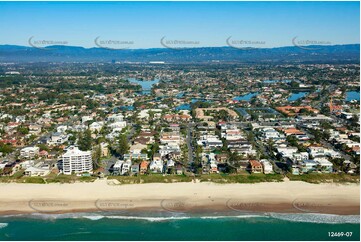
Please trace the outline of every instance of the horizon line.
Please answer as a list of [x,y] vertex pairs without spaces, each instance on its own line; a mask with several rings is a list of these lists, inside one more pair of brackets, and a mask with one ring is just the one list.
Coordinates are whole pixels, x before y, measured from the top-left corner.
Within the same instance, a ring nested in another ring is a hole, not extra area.
[[159,49],[168,50],[166,49],[173,50],[186,50],[190,49],[213,48],[228,48],[244,50],[261,49],[273,49],[280,48],[295,47],[299,48],[306,47],[314,47],[318,46],[325,47],[339,46],[350,45],[360,45],[360,43],[344,43],[342,44],[322,44],[300,45],[286,45],[282,46],[266,47],[253,47],[249,46],[241,47],[236,47],[227,45],[219,46],[210,46],[188,47],[176,47],[172,48],[168,47],[156,47],[140,48],[142,47],[136,48],[111,48],[96,46],[89,47],[74,45],[51,45],[39,47],[28,45],[6,44],[0,44],[0,46],[12,46],[28,48],[39,49],[44,49],[52,47],[71,47],[87,49],[96,49],[119,50],[144,50]]

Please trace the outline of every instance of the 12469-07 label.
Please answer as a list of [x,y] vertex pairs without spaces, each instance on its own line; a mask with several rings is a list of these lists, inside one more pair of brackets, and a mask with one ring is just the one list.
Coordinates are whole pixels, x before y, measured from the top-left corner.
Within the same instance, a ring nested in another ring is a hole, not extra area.
[[352,232],[328,232],[328,236],[331,237],[350,237],[352,236]]

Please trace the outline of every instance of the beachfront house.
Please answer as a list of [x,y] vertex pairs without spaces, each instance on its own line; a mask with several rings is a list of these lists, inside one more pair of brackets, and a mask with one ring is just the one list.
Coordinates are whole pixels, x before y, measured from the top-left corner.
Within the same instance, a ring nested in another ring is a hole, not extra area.
[[122,165],[122,167],[121,174],[124,175],[129,173],[131,169],[132,164],[131,160],[129,160],[125,161]]
[[304,160],[298,164],[300,164],[301,171],[304,173],[309,173],[315,171],[317,168],[318,163],[316,161],[312,160]]
[[139,171],[141,175],[143,175],[147,173],[148,169],[148,167],[149,163],[146,161],[142,161],[140,165],[140,171]]
[[164,168],[163,162],[161,158],[160,154],[155,154],[153,158],[153,160],[150,164],[150,168],[149,166],[151,172],[158,173],[162,173],[163,171],[163,166]]
[[259,161],[261,162],[263,169],[263,173],[266,174],[272,174],[273,172],[273,167],[271,163],[271,162],[266,159],[263,159]]
[[139,174],[139,164],[135,164],[131,166],[131,172],[129,172],[133,175]]
[[261,173],[263,172],[263,168],[261,163],[257,160],[249,160],[249,171],[252,173]]
[[111,170],[114,175],[119,175],[121,174],[122,166],[124,162],[123,160],[119,160],[112,166]]
[[176,174],[179,175],[183,175],[183,168],[179,163],[176,167]]
[[333,172],[333,164],[325,158],[315,158],[315,160],[318,164],[318,168],[319,167],[321,172],[325,173],[329,173]]
[[38,176],[45,176],[49,174],[50,173],[50,169],[49,165],[46,165],[41,162],[41,163],[34,165],[36,166],[31,166],[24,171],[24,175],[27,176],[33,176],[31,177]]

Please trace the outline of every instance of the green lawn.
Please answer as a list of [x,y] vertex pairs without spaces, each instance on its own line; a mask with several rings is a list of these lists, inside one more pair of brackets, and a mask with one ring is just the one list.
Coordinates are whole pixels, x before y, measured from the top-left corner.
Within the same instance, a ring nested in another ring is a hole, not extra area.
[[41,177],[24,177],[19,180],[20,181],[23,183],[32,183],[41,184],[45,184],[45,182],[43,178]]
[[131,184],[150,183],[163,183],[184,182],[191,182],[193,178],[182,175],[168,175],[164,176],[161,174],[149,174],[149,175],[129,176],[109,176],[108,179],[114,179],[118,181],[122,184]]
[[58,175],[54,174],[48,175],[50,176],[45,177],[47,183],[73,183],[78,181],[85,182],[92,182],[97,179],[95,178],[97,177],[91,177],[93,176],[88,177],[72,175],[66,175],[62,174]]
[[288,174],[287,177],[292,181],[302,181],[310,183],[328,183],[332,182],[339,183],[359,183],[360,181],[360,177],[355,175],[341,174],[327,174],[312,173],[308,174],[296,175]]
[[278,174],[237,174],[233,175],[219,174],[212,174],[208,175],[201,175],[198,179],[202,182],[226,183],[250,183],[269,182],[282,182],[283,180],[283,176]]
[[[201,182],[211,182],[223,184],[232,183],[248,183],[271,182],[282,182],[284,177],[279,174],[250,174],[246,172],[239,174],[220,174],[198,175],[195,177]],[[38,184],[53,183],[64,183],[87,182],[94,182],[97,178],[93,176],[88,177],[72,175],[62,175],[50,174],[45,177],[24,177],[20,171],[10,177],[6,176],[0,176],[0,183],[7,183],[11,182],[24,183],[34,183]],[[163,176],[162,174],[148,174],[150,175],[126,176],[109,176],[108,179],[114,179],[120,182],[120,184],[130,184],[153,183],[164,183],[187,182],[192,182],[193,178],[185,175],[167,175]],[[301,181],[311,183],[328,183],[332,182],[337,183],[359,183],[360,179],[359,176],[354,176],[346,174],[328,174],[310,173],[312,174],[295,175],[287,174],[287,177],[292,181]]]

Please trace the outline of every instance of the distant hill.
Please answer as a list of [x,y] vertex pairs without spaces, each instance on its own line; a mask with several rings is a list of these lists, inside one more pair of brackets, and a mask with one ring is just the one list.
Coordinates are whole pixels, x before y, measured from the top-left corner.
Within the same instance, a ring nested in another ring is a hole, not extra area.
[[51,46],[41,49],[30,47],[11,45],[0,45],[0,62],[108,62],[112,61],[127,62],[140,62],[147,63],[153,61],[163,61],[167,63],[205,63],[209,62],[246,63],[267,63],[271,64],[280,63],[288,63],[292,64],[299,63],[360,63],[360,44],[348,44],[346,45],[312,46],[307,46],[307,49],[294,46],[274,48],[244,49],[238,49],[230,47],[211,47],[182,49],[178,50],[162,48],[146,49],[136,49],[114,50],[99,48],[87,48],[71,46]]

